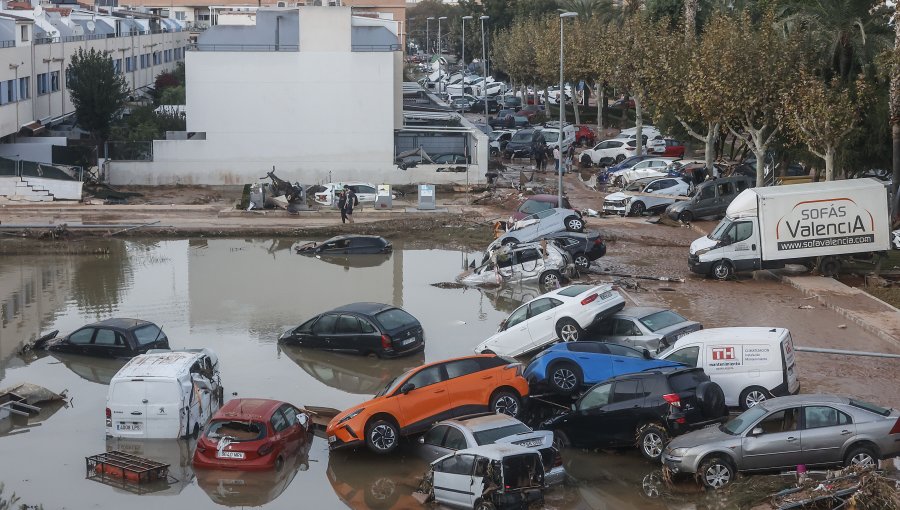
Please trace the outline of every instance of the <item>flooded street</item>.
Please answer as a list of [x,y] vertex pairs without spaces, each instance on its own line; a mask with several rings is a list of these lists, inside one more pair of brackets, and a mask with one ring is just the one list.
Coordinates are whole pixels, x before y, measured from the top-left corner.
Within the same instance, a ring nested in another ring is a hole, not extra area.
[[[194,443],[185,440],[129,441],[104,439],[104,419],[107,384],[124,362],[38,352],[18,355],[21,344],[57,328],[62,336],[88,323],[111,317],[137,317],[161,325],[173,348],[210,347],[219,357],[226,397],[265,397],[303,405],[344,408],[367,400],[393,377],[416,365],[471,353],[517,305],[540,294],[539,289],[519,286],[490,290],[439,288],[431,284],[452,281],[475,256],[472,252],[412,248],[396,241],[391,256],[353,260],[321,260],[292,254],[289,240],[196,239],[165,241],[96,241],[103,255],[5,256],[0,263],[0,388],[30,381],[57,392],[68,390],[70,406],[46,406],[41,414],[0,433],[0,482],[5,483],[4,497],[14,492],[25,503],[54,508],[215,508],[222,506],[281,508],[422,508],[411,495],[426,465],[406,446],[399,456],[377,457],[364,453],[342,452],[329,456],[326,440],[318,436],[278,472],[194,471],[190,464]],[[546,509],[694,509],[743,507],[741,484],[724,493],[698,494],[695,484],[683,483],[685,495],[661,485],[658,466],[642,460],[636,452],[616,453],[565,451],[565,466],[579,483],[547,492]],[[376,301],[403,307],[421,321],[426,333],[425,352],[395,360],[383,360],[278,346],[278,335],[319,312],[356,301]],[[775,282],[724,282],[745,287],[749,294],[723,302],[705,290],[717,283],[690,280],[672,293],[656,283],[633,295],[644,304],[665,304],[710,326],[755,324],[773,320],[793,330],[797,345],[818,334],[837,344],[844,335],[869,335],[858,328],[837,329],[838,320],[827,310],[802,310],[809,315],[793,320],[777,311],[781,305],[796,309],[793,292]],[[170,481],[143,496],[85,479],[85,457],[116,448],[171,464]],[[804,390],[859,391],[855,393],[891,405],[900,391],[895,377],[879,389],[871,387],[873,370],[882,370],[884,361],[868,361],[861,367],[842,360],[852,377],[849,387],[838,377],[811,367],[820,359],[808,354],[798,357]],[[610,248],[609,264],[636,271],[640,264],[628,265],[629,241],[624,239]],[[659,248],[655,255],[684,270],[683,248]]]

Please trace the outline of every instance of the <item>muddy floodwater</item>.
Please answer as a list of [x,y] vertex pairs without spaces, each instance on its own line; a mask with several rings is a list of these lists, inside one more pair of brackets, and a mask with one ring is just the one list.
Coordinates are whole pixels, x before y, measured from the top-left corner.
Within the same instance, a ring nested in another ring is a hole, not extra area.
[[[421,508],[410,496],[425,468],[407,445],[399,455],[378,458],[364,453],[329,454],[325,440],[318,436],[277,474],[193,470],[191,440],[109,441],[104,437],[105,403],[108,382],[124,362],[40,353],[18,354],[22,344],[56,328],[63,335],[85,324],[114,316],[146,319],[162,326],[173,348],[211,347],[219,356],[226,396],[274,398],[297,404],[342,408],[364,401],[400,372],[419,364],[471,353],[473,347],[496,330],[497,324],[523,300],[531,299],[537,291],[489,291],[436,287],[431,284],[451,281],[475,255],[467,252],[409,248],[396,241],[393,255],[361,260],[321,260],[292,254],[290,240],[97,241],[103,255],[7,256],[0,259],[0,388],[31,381],[57,392],[66,391],[71,400],[68,406],[49,406],[32,419],[0,422],[0,477],[6,498],[13,492],[25,503],[55,508],[201,509],[221,506],[324,509],[355,508]],[[548,492],[545,508],[573,509],[740,508],[749,491],[738,488],[723,494],[704,494],[691,483],[673,488],[661,484],[658,466],[642,461],[636,453],[566,451],[563,456],[574,483]],[[402,306],[421,321],[427,334],[425,353],[390,361],[282,347],[275,341],[281,332],[317,313],[354,301],[376,301]],[[85,479],[85,457],[117,448],[171,464],[170,480],[143,495]]]

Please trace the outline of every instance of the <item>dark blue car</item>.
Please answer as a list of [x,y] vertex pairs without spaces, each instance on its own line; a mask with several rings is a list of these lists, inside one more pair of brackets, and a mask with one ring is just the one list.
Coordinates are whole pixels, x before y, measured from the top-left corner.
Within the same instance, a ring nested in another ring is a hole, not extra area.
[[625,346],[611,343],[588,341],[557,343],[534,358],[526,369],[524,375],[533,389],[543,388],[559,393],[570,394],[584,385],[589,386],[615,376],[664,367],[683,366],[679,363],[654,359],[647,350],[641,351]]

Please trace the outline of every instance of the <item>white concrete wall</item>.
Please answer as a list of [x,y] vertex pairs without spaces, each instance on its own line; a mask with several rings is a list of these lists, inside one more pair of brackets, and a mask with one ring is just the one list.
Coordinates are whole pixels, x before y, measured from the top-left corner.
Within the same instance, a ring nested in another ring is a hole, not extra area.
[[[35,143],[16,143],[14,144],[0,144],[0,156],[10,159],[15,159],[43,163],[52,164],[52,143],[43,144]],[[65,140],[61,145],[66,145]],[[42,138],[37,140],[44,140]]]
[[40,178],[28,176],[25,176],[21,179],[28,184],[31,188],[48,191],[53,196],[54,200],[81,200],[83,183],[79,181],[69,180]]

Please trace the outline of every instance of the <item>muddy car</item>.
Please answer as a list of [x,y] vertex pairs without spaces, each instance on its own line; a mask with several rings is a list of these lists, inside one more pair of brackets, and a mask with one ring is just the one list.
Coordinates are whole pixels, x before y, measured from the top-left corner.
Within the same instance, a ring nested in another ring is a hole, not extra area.
[[491,252],[479,267],[461,274],[457,279],[461,284],[474,286],[487,284],[518,283],[530,281],[536,281],[541,285],[552,288],[558,287],[563,281],[563,277],[574,277],[576,272],[572,257],[566,252],[551,243],[536,242],[516,245],[504,246]]
[[494,444],[461,450],[437,460],[431,464],[432,495],[435,502],[458,508],[471,508],[477,510],[525,508],[530,504],[542,502],[545,488],[544,469],[540,454],[532,449],[512,444]]

